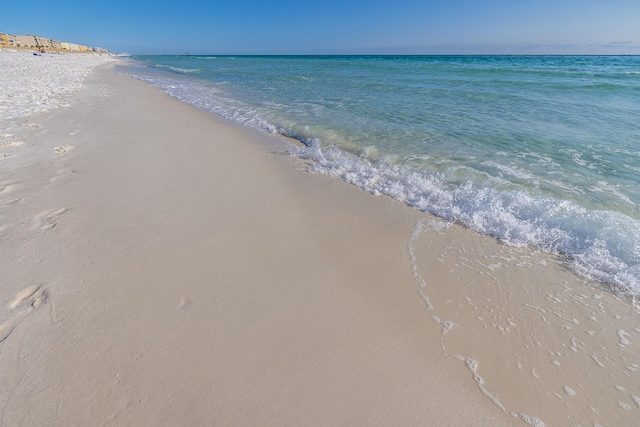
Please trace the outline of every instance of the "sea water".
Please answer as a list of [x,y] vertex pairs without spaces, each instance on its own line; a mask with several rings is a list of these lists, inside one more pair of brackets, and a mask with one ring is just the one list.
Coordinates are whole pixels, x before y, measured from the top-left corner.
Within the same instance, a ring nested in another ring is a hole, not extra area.
[[449,221],[458,222],[475,231],[491,235],[511,245],[528,245],[563,256],[577,273],[608,284],[612,290],[634,297],[640,296],[640,56],[174,56],[133,56],[134,65],[125,72],[159,87],[177,99],[251,127],[296,138],[306,146],[295,154],[313,161],[313,170],[344,179],[373,194],[384,194]]

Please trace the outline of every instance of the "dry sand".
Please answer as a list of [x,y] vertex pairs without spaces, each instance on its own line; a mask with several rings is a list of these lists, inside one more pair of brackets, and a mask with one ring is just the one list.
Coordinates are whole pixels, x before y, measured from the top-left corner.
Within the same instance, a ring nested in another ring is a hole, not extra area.
[[0,424],[5,425],[531,425],[634,425],[640,417],[640,317],[629,303],[577,278],[551,256],[513,248],[426,215],[387,198],[367,195],[348,184],[306,172],[304,162],[285,154],[290,142],[237,127],[168,97],[153,87],[103,68],[71,107],[20,120],[2,142],[7,153],[20,141],[20,154],[0,159],[0,253],[5,271],[0,281]]

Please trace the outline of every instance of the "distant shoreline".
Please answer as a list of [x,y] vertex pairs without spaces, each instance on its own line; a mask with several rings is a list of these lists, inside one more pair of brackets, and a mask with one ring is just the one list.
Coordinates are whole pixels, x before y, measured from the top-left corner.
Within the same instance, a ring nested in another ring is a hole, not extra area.
[[[78,54],[84,55],[89,54],[106,55],[117,56],[117,53],[107,52],[83,51],[74,51],[63,49],[46,48],[43,53],[53,53]],[[31,47],[27,47],[19,46],[21,47],[12,46],[10,47],[0,47],[0,51],[31,51],[35,53],[39,51],[39,48]]]
[[436,54],[368,54],[364,53],[344,54],[226,54],[204,53],[200,54],[188,53],[128,53],[127,56],[166,56],[203,57],[243,57],[247,58],[258,57],[273,57],[294,58],[298,57],[302,58],[307,57],[319,58],[352,57],[429,57],[639,57],[640,54],[505,54],[501,53],[491,54],[454,54],[456,53],[444,54],[440,53]]

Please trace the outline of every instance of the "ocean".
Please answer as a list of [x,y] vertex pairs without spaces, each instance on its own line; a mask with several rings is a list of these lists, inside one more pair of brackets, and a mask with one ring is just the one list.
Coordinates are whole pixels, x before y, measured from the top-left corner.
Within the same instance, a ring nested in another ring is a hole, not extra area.
[[173,97],[246,126],[298,139],[304,146],[291,153],[311,161],[313,171],[338,177],[373,194],[390,196],[420,210],[495,237],[509,245],[529,246],[560,255],[577,274],[608,285],[611,290],[634,299],[640,296],[640,56],[252,56],[132,56],[132,66],[122,71],[160,88]]

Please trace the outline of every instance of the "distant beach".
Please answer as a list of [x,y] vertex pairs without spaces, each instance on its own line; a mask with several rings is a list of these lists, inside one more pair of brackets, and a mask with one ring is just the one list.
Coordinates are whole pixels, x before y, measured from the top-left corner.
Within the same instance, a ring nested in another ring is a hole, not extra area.
[[29,34],[21,34],[19,35],[0,32],[0,49],[23,50],[32,50],[39,53],[47,52],[68,53],[88,53],[111,54],[108,50],[98,47],[90,47],[76,43],[57,40],[37,35]]
[[[547,87],[538,104],[489,102],[496,93],[479,83],[490,73],[485,64],[455,64],[456,97],[441,88],[453,86],[450,73],[422,75],[419,62],[405,80],[406,60],[337,58],[340,66],[310,62],[291,68],[292,58],[265,57],[258,63],[232,64],[254,58],[197,59],[180,57],[137,57],[128,61],[100,55],[44,55],[0,50],[0,253],[6,265],[0,284],[0,424],[7,425],[550,425],[634,425],[640,414],[640,334],[632,241],[613,234],[612,229],[634,230],[637,195],[624,186],[633,173],[611,173],[591,194],[576,185],[594,179],[615,160],[618,171],[634,171],[636,153],[621,161],[600,151],[595,134],[588,152],[567,143],[560,165],[554,149],[572,123],[591,113],[587,101],[577,110],[543,126],[548,110],[516,115],[518,105],[550,106],[554,94],[575,93],[572,88]],[[616,87],[576,90],[597,104],[616,98],[616,108],[633,113],[636,80],[620,77]],[[557,251],[526,239],[544,228],[566,237]],[[625,151],[631,121],[616,133],[618,155]],[[434,109],[397,94],[405,90],[423,93]],[[529,89],[512,87],[499,95],[522,99]],[[503,117],[523,127],[496,130]],[[457,109],[484,110],[487,121]],[[530,143],[518,151],[507,136]],[[615,77],[581,76],[585,88],[594,80]],[[513,228],[503,231],[507,212],[513,214]],[[426,148],[406,144],[419,139],[433,142]],[[511,78],[504,63],[490,65]],[[529,77],[550,71],[532,66]],[[561,201],[563,187],[573,197]],[[320,77],[337,78],[333,87]]]
[[110,56],[93,54],[81,55],[70,53],[45,53],[44,56],[34,57],[32,50],[12,50],[6,49],[0,52],[0,65],[3,71],[0,104],[0,124],[4,127],[9,126],[11,120],[28,116],[33,114],[68,105],[69,101],[65,95],[79,91],[83,86],[84,79],[91,71],[93,66],[111,61]]

